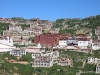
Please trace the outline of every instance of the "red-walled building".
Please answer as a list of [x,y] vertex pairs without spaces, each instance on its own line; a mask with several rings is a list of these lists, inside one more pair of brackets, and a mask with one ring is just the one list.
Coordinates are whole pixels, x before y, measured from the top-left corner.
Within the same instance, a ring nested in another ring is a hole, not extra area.
[[69,35],[71,34],[40,34],[42,35],[35,36],[34,39],[34,43],[36,44],[40,43],[41,45],[52,46],[58,45],[59,41],[59,39],[66,39],[71,36]]

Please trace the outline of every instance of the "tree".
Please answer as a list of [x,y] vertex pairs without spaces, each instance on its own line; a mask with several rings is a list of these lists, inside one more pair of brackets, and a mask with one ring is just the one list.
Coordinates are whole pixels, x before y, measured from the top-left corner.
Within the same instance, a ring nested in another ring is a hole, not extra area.
[[29,62],[33,60],[31,57],[31,55],[32,54],[28,53],[27,54],[23,56],[18,60],[25,61],[29,61]]
[[34,37],[30,37],[29,40],[29,41],[34,42]]

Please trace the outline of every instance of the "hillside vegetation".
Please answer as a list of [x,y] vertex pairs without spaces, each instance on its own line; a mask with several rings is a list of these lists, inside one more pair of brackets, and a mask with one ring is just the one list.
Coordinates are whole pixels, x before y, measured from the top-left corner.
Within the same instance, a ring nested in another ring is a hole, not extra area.
[[9,23],[0,23],[0,34],[2,34],[4,30],[8,29],[9,27]]
[[[96,50],[98,51],[93,51],[93,54],[88,54],[80,52],[68,51],[64,51],[62,52],[61,50],[60,55],[62,57],[66,57],[71,58],[73,62],[72,61],[73,65],[72,63],[73,66],[72,67],[66,66],[60,66],[56,64],[55,63],[52,67],[48,68],[39,68],[41,67],[37,68],[33,68],[31,64],[32,59],[31,57],[31,53],[29,53],[25,56],[22,57],[18,60],[17,57],[10,55],[8,54],[10,53],[0,53],[0,74],[3,75],[14,75],[15,73],[19,75],[77,75],[75,74],[81,70],[83,72],[87,72],[85,73],[80,74],[83,75],[98,75],[100,74],[96,74],[95,71],[95,65],[93,64],[88,64],[86,60],[87,60],[88,57],[91,57],[100,58],[100,50]],[[27,61],[30,63],[26,65],[22,64],[14,63],[10,63],[5,60],[6,56],[7,58],[8,56],[9,60],[12,59],[19,61],[21,60],[26,61]],[[82,65],[83,67],[83,62],[82,60],[86,61],[86,63],[83,68]],[[89,71],[94,72],[92,73],[86,73]]]
[[61,19],[57,19],[53,24],[52,28],[58,28],[61,30],[58,32],[63,33],[68,33],[68,32],[72,34],[79,33],[84,33],[89,34],[91,31],[94,37],[95,36],[94,33],[94,29],[99,26],[100,26],[100,15],[96,15],[98,16],[94,16],[83,18],[84,19],[77,18],[69,19],[71,18]]

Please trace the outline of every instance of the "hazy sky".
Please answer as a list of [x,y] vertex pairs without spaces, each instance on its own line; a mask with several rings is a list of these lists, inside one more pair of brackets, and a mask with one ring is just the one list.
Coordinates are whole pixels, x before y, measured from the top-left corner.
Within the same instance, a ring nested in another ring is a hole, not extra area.
[[5,17],[9,18],[14,17],[24,17],[25,19],[34,18],[38,18],[46,20],[46,19],[52,21],[53,21],[59,18],[83,18],[91,16],[100,15],[100,0],[0,0],[0,17]]

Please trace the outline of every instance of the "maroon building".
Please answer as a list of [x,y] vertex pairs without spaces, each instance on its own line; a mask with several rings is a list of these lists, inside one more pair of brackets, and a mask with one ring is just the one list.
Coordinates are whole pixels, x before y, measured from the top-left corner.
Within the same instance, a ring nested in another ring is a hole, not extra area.
[[34,39],[34,43],[36,44],[40,43],[42,45],[49,46],[53,46],[58,45],[59,41],[59,39],[66,39],[71,36],[69,35],[71,34],[40,34],[42,35],[35,36]]

